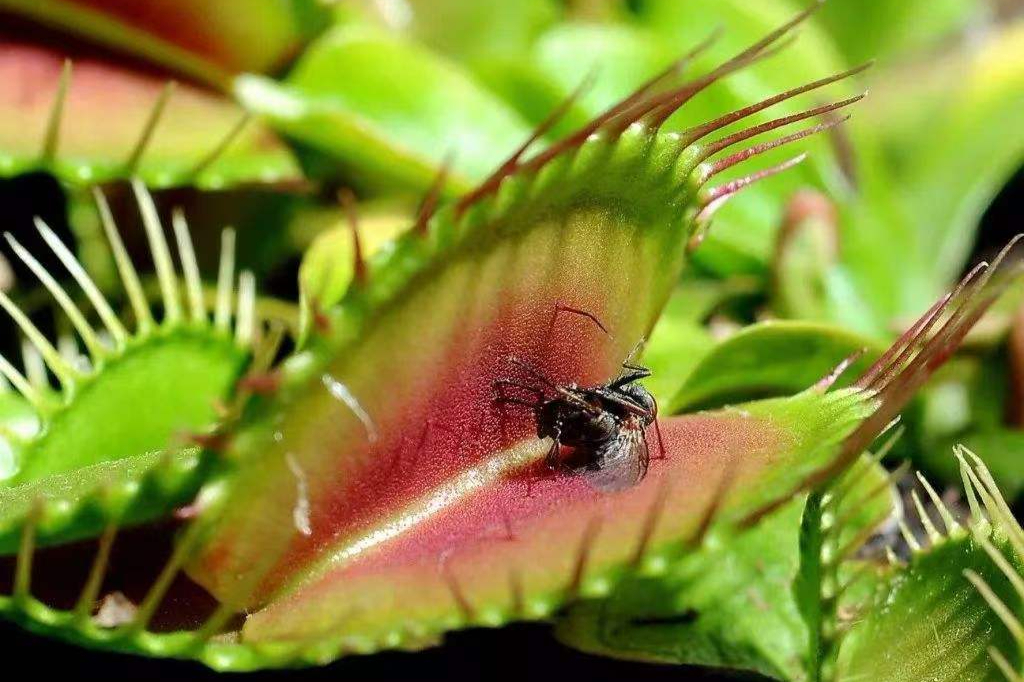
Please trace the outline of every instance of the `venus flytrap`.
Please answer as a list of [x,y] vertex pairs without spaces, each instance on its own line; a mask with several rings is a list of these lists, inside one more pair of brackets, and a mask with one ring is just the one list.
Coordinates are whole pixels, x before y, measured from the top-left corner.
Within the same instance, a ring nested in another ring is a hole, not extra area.
[[[75,298],[31,252],[10,234],[6,238],[14,253],[37,276],[69,320],[86,349],[81,357],[63,355],[7,295],[0,294],[0,304],[11,315],[28,341],[29,355],[45,362],[42,378],[31,382],[10,360],[0,360],[0,370],[31,407],[35,428],[26,433],[8,427],[6,443],[14,464],[1,489],[0,547],[7,553],[17,551],[28,517],[34,515],[34,543],[64,542],[97,533],[115,516],[121,525],[165,515],[170,508],[189,502],[208,469],[195,449],[173,441],[208,427],[217,420],[216,403],[228,401],[240,376],[251,361],[255,332],[251,275],[243,273],[235,307],[231,250],[223,251],[217,318],[211,319],[203,300],[198,269],[183,214],[174,214],[174,231],[184,274],[182,283],[174,271],[170,249],[151,200],[140,181],[134,185],[161,287],[161,318],[145,298],[135,266],[129,258],[101,193],[94,194],[135,325],[131,330],[63,242],[43,221],[37,221],[38,234],[79,288],[101,324],[95,327]],[[50,389],[47,372],[59,379],[59,389]],[[147,409],[125,414],[141,403]]]
[[[645,479],[625,491],[603,494],[572,474],[548,468],[532,412],[501,404],[498,389],[532,380],[551,392],[566,384],[605,385],[649,333],[716,212],[738,192],[804,159],[765,160],[787,146],[839,124],[842,110],[860,98],[846,96],[771,118],[749,119],[860,72],[848,69],[670,132],[674,113],[723,79],[777,54],[811,9],[714,67],[676,82],[681,69],[702,59],[710,39],[584,125],[536,152],[577,100],[570,98],[501,164],[475,160],[464,192],[440,175],[441,157],[413,164],[392,149],[395,136],[370,139],[330,97],[321,102],[346,152],[413,185],[434,187],[407,231],[371,246],[353,220],[347,245],[304,267],[302,287],[309,319],[297,348],[271,367],[276,345],[253,357],[255,280],[243,276],[233,316],[233,264],[226,250],[212,323],[183,215],[171,220],[185,281],[184,297],[157,214],[141,183],[134,183],[154,261],[162,313],[159,322],[109,219],[105,224],[137,327],[130,333],[45,229],[42,235],[83,289],[109,334],[97,334],[75,300],[17,241],[11,244],[61,306],[91,354],[89,371],[70,365],[10,300],[0,298],[61,384],[55,405],[38,411],[48,421],[17,456],[20,501],[12,505],[10,593],[0,601],[3,615],[41,633],[108,650],[197,659],[219,670],[327,663],[343,655],[431,645],[451,629],[547,619],[578,600],[606,598],[625,580],[662,578],[686,562],[720,556],[716,544],[770,527],[810,493],[818,510],[804,517],[819,560],[798,599],[813,637],[791,637],[793,657],[772,657],[755,641],[748,668],[789,675],[804,666],[830,675],[844,594],[846,560],[888,508],[887,480],[861,457],[1018,273],[997,263],[973,271],[891,345],[863,362],[849,387],[832,388],[840,373],[819,374],[786,395],[698,413],[670,415],[666,405],[648,436],[653,462]],[[112,542],[140,521],[159,521],[122,535],[128,543],[164,542],[170,548],[117,617],[92,617],[102,590],[121,588],[109,570]],[[56,556],[41,545],[86,536],[77,567],[84,576],[70,605],[53,599],[38,579]],[[159,423],[134,423],[109,413],[146,398],[154,382],[177,389],[152,410]],[[177,429],[200,430],[201,434],[202,452],[161,455]],[[12,363],[2,371],[41,406],[45,401]],[[823,356],[853,342],[825,330]],[[181,457],[197,464],[179,477],[159,473]],[[72,476],[82,489],[45,496]],[[210,403],[234,399],[238,409],[214,414]],[[292,114],[309,114],[308,102],[287,100]]]

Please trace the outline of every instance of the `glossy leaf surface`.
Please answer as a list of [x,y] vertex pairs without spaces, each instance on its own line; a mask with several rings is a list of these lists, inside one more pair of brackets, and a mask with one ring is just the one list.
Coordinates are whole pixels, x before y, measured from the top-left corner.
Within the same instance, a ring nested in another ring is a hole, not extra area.
[[449,181],[454,189],[465,189],[485,176],[503,156],[510,154],[529,134],[529,127],[494,95],[477,85],[460,66],[411,43],[359,25],[332,29],[313,44],[282,84],[252,75],[239,78],[234,91],[247,107],[267,117],[281,131],[327,152],[362,171],[359,183],[392,182],[416,189],[425,189],[446,159],[451,158]]
[[691,410],[761,397],[790,394],[825,377],[844,360],[868,349],[849,369],[848,377],[857,377],[882,350],[877,342],[834,326],[794,321],[770,321],[752,325],[720,343],[700,361],[671,401],[672,411]]

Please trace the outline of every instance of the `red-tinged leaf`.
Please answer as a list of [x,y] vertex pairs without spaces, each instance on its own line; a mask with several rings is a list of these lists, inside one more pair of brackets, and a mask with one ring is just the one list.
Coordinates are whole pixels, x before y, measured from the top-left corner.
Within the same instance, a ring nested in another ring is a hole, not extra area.
[[592,489],[581,476],[563,475],[530,483],[546,445],[533,440],[497,453],[410,505],[347,534],[247,621],[242,636],[248,642],[327,638],[343,645],[348,638],[381,644],[422,632],[433,633],[460,626],[497,624],[514,619],[534,619],[548,616],[564,602],[579,596],[602,596],[630,565],[657,573],[700,537],[711,512],[736,518],[769,502],[798,482],[799,477],[830,460],[838,440],[870,412],[871,404],[863,395],[845,392],[824,396],[808,392],[795,399],[753,403],[732,411],[668,418],[661,425],[669,459],[656,461],[642,484],[616,495]]
[[[570,157],[562,156],[536,176],[510,177],[497,197],[453,220],[453,209],[439,216],[427,237],[411,234],[396,244],[389,257],[370,261],[366,285],[351,287],[339,309],[325,316],[330,337],[311,339],[311,349],[283,366],[284,385],[236,440],[235,451],[248,459],[231,485],[265,498],[260,511],[228,502],[221,538],[206,553],[207,583],[226,599],[235,563],[255,568],[257,556],[284,561],[258,593],[264,595],[293,570],[286,565],[307,562],[333,537],[375,522],[427,495],[532,433],[530,411],[494,404],[494,382],[499,379],[525,379],[510,358],[528,362],[557,382],[600,383],[613,375],[638,338],[648,332],[682,265],[689,221],[684,217],[688,201],[675,170],[671,141],[653,138],[648,130],[636,129],[615,140],[594,139]],[[312,536],[297,535],[292,513],[296,501],[295,470],[308,481]],[[536,449],[513,451],[493,461],[514,468],[545,454]],[[586,311],[600,319],[613,338],[584,316],[557,310],[559,305]],[[264,597],[249,594],[241,602],[259,602]]]
[[0,44],[0,175],[10,175],[37,170],[52,172],[66,182],[88,184],[136,175],[152,186],[192,184],[210,188],[241,183],[294,180],[300,177],[294,158],[275,135],[254,121],[246,121],[244,111],[223,97],[183,84],[168,92],[166,83],[154,76],[87,58],[68,65],[59,53],[40,47],[8,42]]
[[[273,501],[248,520],[236,505],[214,522],[215,538],[196,571],[224,599],[242,598],[252,612],[240,633],[244,646],[287,645],[307,660],[327,660],[346,651],[421,644],[449,628],[543,617],[576,596],[601,596],[630,569],[656,573],[700,541],[711,523],[748,525],[792,498],[793,494],[839,472],[880,433],[921,383],[938,367],[1012,278],[991,279],[993,270],[976,270],[950,295],[939,301],[850,388],[827,393],[827,381],[793,397],[750,403],[730,410],[664,419],[660,424],[667,452],[639,485],[615,494],[596,491],[580,475],[542,473],[546,444],[529,438],[479,456],[473,449],[486,446],[488,429],[446,442],[420,441],[411,451],[404,439],[425,422],[472,429],[472,415],[495,416],[494,405],[464,395],[489,372],[501,379],[501,368],[494,361],[492,337],[476,338],[474,364],[398,364],[382,383],[371,352],[356,343],[332,366],[352,379],[345,389],[365,388],[362,416],[389,414],[372,422],[376,431],[331,407],[332,398],[304,391],[297,399],[264,406],[262,426],[241,433],[240,450],[260,442],[261,454],[231,484],[240,495],[274,495]],[[422,310],[415,305],[381,314],[376,332],[388,335],[396,358],[416,347],[415,339],[399,340],[393,315],[411,328]],[[405,409],[403,397],[424,389],[402,389],[434,369],[430,409]],[[584,348],[578,341],[568,357],[610,358],[602,349],[616,345],[596,333]],[[288,545],[283,562],[255,553],[284,540]],[[448,362],[468,354],[458,339],[448,347]],[[450,377],[471,377],[450,393]],[[572,348],[572,335],[560,334],[554,340]],[[281,485],[290,470],[296,487]],[[387,396],[373,392],[387,383]],[[534,355],[534,363],[553,356]]]
[[299,50],[324,17],[313,0],[239,0],[211,3],[200,0],[0,0],[0,7],[20,13],[48,25],[55,26],[117,49],[128,51],[210,83],[225,85],[231,73],[244,71],[264,72],[280,67]]

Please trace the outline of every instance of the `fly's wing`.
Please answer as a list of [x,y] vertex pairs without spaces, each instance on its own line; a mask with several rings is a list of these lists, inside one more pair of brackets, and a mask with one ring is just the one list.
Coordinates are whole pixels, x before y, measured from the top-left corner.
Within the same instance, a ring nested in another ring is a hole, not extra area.
[[639,483],[645,476],[649,462],[649,452],[643,428],[638,425],[627,424],[610,440],[598,450],[594,468],[586,470],[582,474],[590,486],[602,492],[614,492],[627,489]]

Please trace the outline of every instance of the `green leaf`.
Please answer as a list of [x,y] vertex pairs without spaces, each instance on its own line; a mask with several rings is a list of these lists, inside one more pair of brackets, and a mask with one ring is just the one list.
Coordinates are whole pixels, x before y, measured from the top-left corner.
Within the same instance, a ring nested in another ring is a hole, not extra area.
[[965,28],[970,19],[977,18],[981,4],[970,0],[859,0],[855,2],[842,0],[826,3],[816,18],[852,63],[874,58],[889,60],[913,50],[927,49],[959,28]]
[[318,234],[304,253],[299,273],[299,282],[303,301],[314,302],[318,310],[323,311],[335,306],[342,298],[351,284],[355,273],[356,262],[355,243],[358,235],[362,258],[371,258],[380,250],[392,247],[395,240],[404,232],[410,229],[411,219],[399,212],[386,211],[378,213],[359,211],[358,224],[353,226],[348,217],[334,213],[330,225]]
[[717,406],[754,398],[788,394],[808,386],[825,377],[845,359],[863,350],[868,351],[853,364],[846,376],[858,376],[882,350],[877,341],[846,331],[839,327],[815,323],[787,321],[769,321],[751,325],[720,343],[698,363],[670,403],[673,411],[689,410]]
[[304,41],[323,21],[323,13],[312,0],[237,0],[211,5],[200,0],[186,0],[143,7],[128,3],[113,3],[100,0],[0,0],[0,7],[26,16],[48,26],[55,26],[116,49],[133,53],[214,85],[225,86],[232,73],[242,71],[266,71],[278,68],[296,52]]
[[664,577],[630,579],[619,585],[607,599],[581,602],[557,622],[555,633],[561,642],[589,653],[631,660],[708,666],[757,672],[775,679],[799,679],[804,669],[806,631],[787,587],[796,572],[798,560],[797,537],[803,500],[798,498],[762,521],[758,526],[730,538],[711,533],[702,550],[675,563]]
[[[230,338],[216,334],[209,328],[190,329],[186,327],[137,336],[118,354],[104,360],[69,390],[64,405],[43,417],[40,434],[20,448],[20,468],[9,483],[19,485],[101,462],[147,452],[165,445],[175,436],[184,436],[188,429],[204,427],[216,421],[216,400],[228,395],[248,361],[248,351]],[[122,410],[151,395],[154,387],[160,387],[160,398],[147,400],[147,407],[126,419]]]
[[971,455],[958,452],[972,514],[969,532],[951,520],[947,509],[939,507],[948,534],[936,533],[933,520],[921,517],[932,538],[931,546],[915,551],[907,565],[894,571],[885,589],[879,593],[873,608],[861,614],[842,643],[833,680],[859,676],[896,682],[926,679],[1002,680],[1001,665],[1020,670],[1020,647],[1008,626],[1020,626],[1014,615],[1024,613],[1024,597],[1015,586],[1021,566],[1022,533],[983,464]]
[[1007,630],[962,574],[966,570],[972,570],[985,579],[1002,598],[1019,610],[1020,602],[1007,580],[991,562],[979,545],[966,535],[961,535],[913,557],[908,566],[895,574],[884,594],[856,625],[842,646],[835,679],[858,676],[871,679],[899,682],[951,676],[959,680],[998,680],[998,670],[986,654],[989,646],[1016,651],[1016,645]]
[[74,186],[137,177],[151,186],[193,185],[209,189],[251,182],[283,182],[301,177],[291,154],[269,130],[250,121],[239,107],[218,95],[183,84],[173,89],[155,76],[86,57],[72,64],[55,51],[24,45],[8,45],[0,54],[0,173],[3,177],[40,170],[51,173]]
[[[932,264],[931,274],[937,290],[961,271],[970,252],[981,216],[997,193],[1024,161],[1024,135],[1019,124],[1019,113],[1024,106],[1024,21],[1019,21],[998,31],[977,48],[941,64],[941,81],[943,88],[940,98],[918,115],[913,133],[902,135],[897,149],[902,158],[900,197],[918,227],[926,261]],[[904,90],[899,96],[908,97],[913,93]],[[934,63],[925,68],[936,69]]]
[[459,66],[416,45],[361,26],[337,27],[314,42],[285,81],[280,83],[256,76],[241,76],[234,85],[237,96],[249,108],[267,117],[277,128],[302,141],[331,154],[359,171],[359,182],[391,183],[416,189],[425,189],[451,154],[450,188],[466,190],[473,181],[482,179],[500,159],[509,154],[530,135],[526,124],[496,97],[480,87]]
[[[230,443],[229,457],[240,462],[237,472],[209,489],[219,500],[196,533],[209,534],[189,573],[223,601],[251,612],[241,637],[249,645],[292,642],[294,656],[326,661],[350,646],[363,650],[421,642],[453,627],[543,615],[576,592],[603,591],[658,496],[658,475],[619,497],[616,521],[604,516],[605,499],[576,476],[556,476],[543,501],[528,493],[545,451],[529,414],[509,415],[494,402],[495,382],[518,376],[510,356],[530,364],[556,382],[602,383],[615,374],[622,359],[653,324],[683,265],[685,237],[695,229],[693,165],[674,136],[658,136],[629,111],[578,135],[505,172],[436,216],[426,230],[413,230],[371,261],[305,351],[283,365],[280,391],[253,408]],[[755,449],[739,461],[755,470],[728,508],[737,514],[770,504],[833,456],[839,440],[874,408],[858,391],[745,406],[745,410],[669,421],[662,426],[668,451],[706,441],[715,454],[669,457],[669,462],[721,472],[720,452]],[[659,537],[675,537],[694,527],[714,490],[676,497]],[[765,448],[798,465],[763,471]],[[576,579],[567,579],[580,556],[592,557]],[[763,432],[740,446],[733,430]],[[265,500],[258,513],[238,496]],[[556,519],[544,510],[579,508]],[[503,576],[516,572],[514,598]],[[492,570],[471,570],[480,562],[497,562]],[[600,535],[593,530],[595,513],[603,517]],[[709,480],[693,472],[678,480]],[[395,585],[409,588],[397,599]],[[377,605],[387,589],[387,608]],[[705,428],[715,436],[695,436]]]
[[838,259],[839,239],[836,210],[829,199],[816,192],[802,191],[790,198],[782,225],[777,236],[772,268],[772,311],[782,317],[829,322],[839,315],[829,308],[834,303],[830,277]]
[[[687,238],[706,224],[708,205],[733,187],[701,188],[709,168],[706,144],[686,145],[640,121],[647,99],[530,158],[520,158],[370,259],[309,342],[266,378],[264,395],[255,397],[221,440],[226,470],[205,488],[194,508],[201,516],[181,535],[147,602],[154,609],[181,566],[221,601],[209,618],[190,619],[193,629],[150,633],[145,617],[100,635],[68,627],[50,611],[19,608],[18,616],[51,633],[121,650],[198,658],[220,669],[328,661],[345,653],[427,645],[452,628],[544,617],[569,600],[606,594],[616,580],[636,569],[658,575],[701,540],[709,526],[750,525],[809,485],[841,471],[871,442],[984,310],[989,299],[975,296],[984,279],[936,313],[947,322],[934,329],[919,324],[858,387],[825,393],[822,385],[794,396],[659,421],[667,457],[655,460],[644,481],[615,493],[599,490],[578,474],[547,470],[534,414],[495,402],[495,381],[541,381],[509,357],[528,363],[554,384],[600,385],[615,376],[628,353],[651,328],[684,267]],[[789,24],[747,54],[759,54],[793,27]]]
[[804,652],[804,669],[809,680],[820,681],[832,670],[848,614],[865,609],[864,594],[873,599],[871,578],[881,572],[871,559],[864,561],[855,560],[856,554],[883,523],[890,520],[896,510],[896,490],[887,471],[878,464],[879,457],[864,456],[842,478],[813,492],[808,496],[799,529],[799,569],[792,582],[794,601],[806,627],[807,646]]
[[[260,516],[276,523],[253,526],[252,508],[226,500],[216,534],[200,565],[208,587],[230,599],[236,573],[230,566],[258,568],[251,551],[279,562],[297,532],[292,517],[295,489],[267,488],[278,475],[291,476],[287,454],[310,483],[308,493],[315,533],[300,551],[307,564],[322,532],[342,539],[370,521],[356,507],[352,518],[323,519],[316,511],[342,496],[360,499],[338,476],[353,482],[368,475],[385,487],[373,494],[395,511],[437,494],[460,507],[493,494],[520,496],[523,474],[507,479],[509,488],[489,489],[544,454],[536,444],[516,444],[532,430],[518,411],[507,414],[492,402],[492,381],[512,376],[511,355],[532,363],[557,381],[570,376],[591,384],[608,377],[654,320],[683,263],[688,193],[673,146],[641,128],[613,138],[594,137],[569,155],[561,155],[538,173],[508,178],[496,198],[487,198],[461,217],[452,208],[437,215],[427,234],[412,232],[368,264],[367,284],[350,288],[338,311],[328,312],[332,333],[325,339],[312,339],[309,353],[287,365],[283,389],[236,440],[243,465],[231,485],[266,497]],[[367,416],[365,425],[324,386],[340,381]],[[587,318],[565,313],[553,317],[559,303],[595,314],[615,336],[611,340]],[[447,598],[435,603],[443,583],[421,591],[430,610],[452,608]],[[406,441],[418,442],[427,423],[435,425],[415,459],[404,453]],[[467,466],[488,485],[462,489]],[[256,605],[266,599],[267,587],[241,598]],[[317,569],[315,560],[306,570],[330,577],[330,563]],[[389,374],[389,391],[381,392],[378,371]],[[503,433],[508,436],[470,440],[472,433]],[[386,435],[378,444],[366,443],[367,433]],[[287,576],[278,569],[272,580],[279,585]],[[344,429],[324,440],[322,430]],[[467,396],[459,401],[442,400],[442,395]],[[463,456],[452,446],[465,439]],[[383,466],[401,456],[407,464]],[[541,574],[531,580],[550,581],[553,576]],[[471,415],[484,415],[483,429]],[[463,296],[472,283],[473,299]],[[631,177],[628,192],[620,180]],[[580,353],[582,342],[592,351]]]
[[[61,265],[74,277],[102,322],[94,328],[67,291],[30,251],[9,237],[14,253],[36,274],[71,322],[86,350],[81,355],[76,341],[69,338],[73,355],[61,354],[8,297],[0,295],[0,301],[27,339],[27,364],[47,368],[27,376],[3,359],[0,369],[31,407],[33,429],[24,428],[24,411],[16,409],[3,428],[4,443],[13,462],[0,505],[0,552],[15,551],[23,525],[35,514],[35,542],[39,545],[98,533],[107,523],[103,489],[114,488],[112,508],[131,505],[148,519],[188,500],[204,478],[195,452],[164,456],[157,452],[214,424],[251,357],[254,293],[246,284],[239,290],[236,331],[231,328],[233,253],[225,250],[217,317],[211,321],[204,301],[199,273],[183,213],[175,215],[174,225],[185,282],[179,282],[151,199],[138,182],[135,186],[161,288],[163,317],[158,323],[142,292],[135,272],[103,202],[99,205],[124,290],[132,305],[136,328],[130,332],[75,258],[44,223],[38,223],[40,235]],[[46,369],[59,380],[60,390],[50,390]],[[132,514],[118,518],[121,523],[139,522],[141,518]],[[149,497],[134,499],[141,487],[146,489]]]
[[554,21],[559,13],[556,3],[546,0],[512,0],[496,3],[468,3],[461,0],[421,0],[409,6],[411,10],[408,23],[401,28],[433,49],[472,64],[482,59],[504,56],[519,59],[540,31]]
[[175,451],[140,452],[122,459],[105,461],[63,470],[24,484],[0,487],[0,554],[16,554],[29,527],[36,544],[57,545],[96,535],[111,525],[132,525],[166,517],[170,510],[189,504],[210,474],[209,460],[200,456],[198,447]]

